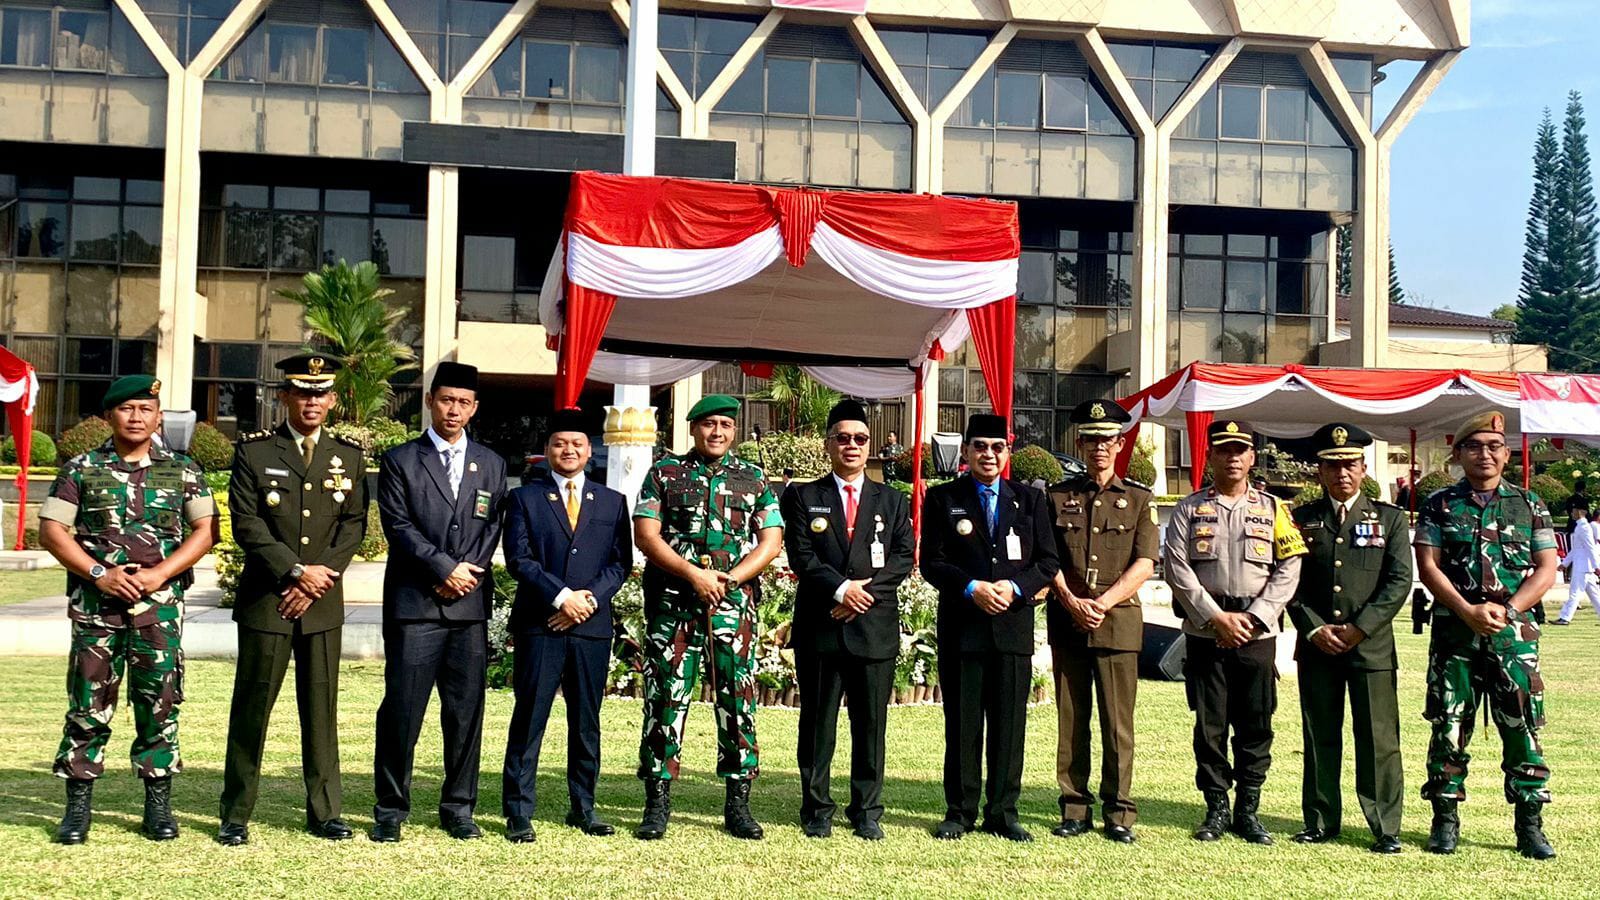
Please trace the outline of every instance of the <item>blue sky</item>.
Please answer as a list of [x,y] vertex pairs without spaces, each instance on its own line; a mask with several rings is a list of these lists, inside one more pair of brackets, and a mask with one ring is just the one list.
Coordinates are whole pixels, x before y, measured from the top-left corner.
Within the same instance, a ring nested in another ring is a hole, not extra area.
[[[1391,168],[1391,230],[1403,288],[1434,305],[1482,315],[1502,303],[1514,302],[1518,284],[1534,136],[1543,107],[1550,106],[1559,126],[1569,89],[1584,93],[1591,153],[1600,149],[1594,137],[1600,130],[1600,4],[1596,0],[1478,0],[1472,4],[1471,44],[1396,143]],[[1376,88],[1376,118],[1382,119],[1419,67],[1408,62],[1387,65],[1388,78]]]

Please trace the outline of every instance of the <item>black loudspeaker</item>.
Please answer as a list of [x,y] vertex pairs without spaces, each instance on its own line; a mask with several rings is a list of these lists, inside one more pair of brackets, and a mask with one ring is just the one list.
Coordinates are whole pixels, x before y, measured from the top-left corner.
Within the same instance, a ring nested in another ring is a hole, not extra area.
[[1180,629],[1146,622],[1143,628],[1143,640],[1139,661],[1139,677],[1148,679],[1178,681],[1183,681],[1183,668],[1186,655],[1185,638]]

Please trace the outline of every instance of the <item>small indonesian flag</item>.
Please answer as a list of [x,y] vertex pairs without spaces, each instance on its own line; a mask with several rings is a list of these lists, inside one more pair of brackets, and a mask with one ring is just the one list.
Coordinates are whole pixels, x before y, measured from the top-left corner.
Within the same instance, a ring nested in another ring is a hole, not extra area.
[[1600,435],[1600,375],[1519,374],[1522,432],[1530,435],[1563,436],[1591,440]]
[[867,0],[772,0],[772,6],[776,8],[802,9],[806,10],[836,12],[858,15],[866,14],[867,7]]

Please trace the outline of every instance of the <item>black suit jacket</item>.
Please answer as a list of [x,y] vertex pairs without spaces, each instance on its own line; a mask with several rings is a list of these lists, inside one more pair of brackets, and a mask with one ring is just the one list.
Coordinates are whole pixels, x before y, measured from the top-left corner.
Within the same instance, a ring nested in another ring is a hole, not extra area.
[[[232,614],[233,621],[255,630],[284,634],[293,633],[297,623],[283,619],[276,611],[294,564],[320,564],[342,574],[349,567],[365,534],[368,501],[363,450],[323,429],[307,467],[286,423],[273,430],[244,435],[236,446],[229,487],[229,509],[234,540],[246,554]],[[317,633],[342,626],[344,619],[341,580],[310,605],[298,623],[301,633]],[[340,489],[347,478],[349,489]]]
[[505,520],[504,551],[507,567],[519,583],[510,622],[512,632],[547,633],[546,622],[555,611],[553,601],[564,589],[589,590],[594,594],[598,609],[591,617],[563,634],[594,638],[612,637],[612,600],[629,574],[633,563],[632,524],[624,496],[586,477],[583,490],[576,533],[570,526],[565,504],[554,479],[547,473],[541,479],[512,491]]
[[[390,550],[383,585],[383,613],[385,621],[486,621],[491,614],[494,585],[490,571],[492,556],[500,538],[502,509],[507,491],[504,460],[477,441],[468,441],[459,492],[452,497],[447,470],[427,433],[385,453],[380,472],[378,503],[380,519]],[[446,600],[434,591],[462,561],[484,568],[476,590],[456,600]]]
[[[798,650],[849,654],[868,659],[889,659],[898,655],[900,638],[897,590],[914,565],[914,541],[904,495],[864,478],[853,540],[849,539],[842,499],[832,473],[809,483],[795,483],[781,498],[788,561],[798,580],[791,645]],[[866,613],[847,623],[831,618],[836,590],[844,580],[872,579],[867,589],[876,602]],[[871,566],[871,546],[875,538],[884,546],[885,566],[875,569]],[[811,524],[826,521],[820,532]]]
[[[923,511],[921,566],[925,579],[939,591],[938,646],[968,652],[1034,653],[1035,596],[1052,581],[1060,566],[1047,501],[1043,492],[1011,479],[999,479],[996,537],[990,535],[974,478],[967,474],[927,491]],[[966,586],[972,581],[1015,581],[1022,593],[1006,611],[991,617],[965,596]],[[1021,542],[1020,560],[1007,560],[1005,537],[1014,532]]]

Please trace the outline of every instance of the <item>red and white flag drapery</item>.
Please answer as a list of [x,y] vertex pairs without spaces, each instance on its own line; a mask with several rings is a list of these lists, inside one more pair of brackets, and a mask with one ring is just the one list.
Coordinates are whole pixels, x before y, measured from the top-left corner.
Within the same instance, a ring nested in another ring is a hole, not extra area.
[[38,379],[32,366],[5,348],[0,347],[0,402],[5,408],[9,428],[14,440],[20,468],[16,483],[19,492],[18,513],[14,550],[24,550],[24,526],[28,484],[27,479],[31,452],[32,416],[40,388]]
[[1522,374],[1517,376],[1521,393],[1522,430],[1526,433],[1559,438],[1569,437],[1589,441],[1600,435],[1600,375]]
[[[1198,363],[1182,367],[1158,383],[1119,401],[1133,418],[1126,430],[1133,430],[1141,421],[1186,427],[1190,443],[1192,487],[1200,486],[1206,452],[1205,431],[1216,416],[1229,415],[1248,421],[1260,432],[1283,437],[1307,437],[1328,421],[1344,421],[1361,426],[1380,438],[1396,441],[1447,434],[1470,414],[1494,407],[1508,412],[1508,425],[1520,430],[1521,392],[1516,374],[1450,370],[1361,369]],[[1133,453],[1133,441],[1128,441],[1118,462],[1124,473]]]

